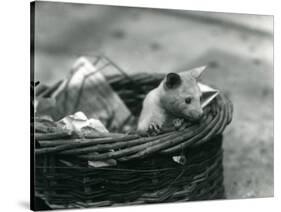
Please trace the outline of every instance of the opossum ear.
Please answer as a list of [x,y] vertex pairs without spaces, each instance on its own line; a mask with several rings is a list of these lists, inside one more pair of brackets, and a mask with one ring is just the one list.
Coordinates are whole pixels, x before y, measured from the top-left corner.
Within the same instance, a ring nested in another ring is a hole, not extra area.
[[182,80],[181,79],[180,75],[176,73],[168,73],[166,77],[165,86],[166,88],[171,89],[178,87],[181,83]]
[[199,78],[204,71],[206,70],[207,66],[203,66],[195,68],[190,71],[191,75],[196,79],[200,79]]

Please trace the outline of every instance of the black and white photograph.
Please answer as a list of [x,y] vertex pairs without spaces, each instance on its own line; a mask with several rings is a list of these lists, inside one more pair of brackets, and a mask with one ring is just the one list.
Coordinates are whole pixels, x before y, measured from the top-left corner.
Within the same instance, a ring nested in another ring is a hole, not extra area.
[[131,206],[146,204],[179,203],[196,201],[244,199],[274,197],[274,133],[274,68],[273,61],[274,15],[198,11],[192,10],[169,9],[39,1],[30,3],[31,50],[30,52],[31,66],[30,78],[31,138],[30,208],[35,211],[62,209]]

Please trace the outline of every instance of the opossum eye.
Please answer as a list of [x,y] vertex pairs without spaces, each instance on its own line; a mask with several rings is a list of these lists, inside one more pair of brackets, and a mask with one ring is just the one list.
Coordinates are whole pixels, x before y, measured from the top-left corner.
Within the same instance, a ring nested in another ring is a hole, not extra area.
[[190,104],[192,100],[192,98],[191,97],[187,97],[186,99],[185,97],[185,102],[186,104]]

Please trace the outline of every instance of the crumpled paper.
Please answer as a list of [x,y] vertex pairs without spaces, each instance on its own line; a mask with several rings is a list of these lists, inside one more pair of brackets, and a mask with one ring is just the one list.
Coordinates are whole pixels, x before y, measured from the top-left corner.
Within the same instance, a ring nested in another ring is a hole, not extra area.
[[116,166],[117,165],[117,161],[114,159],[108,159],[110,160],[100,161],[88,161],[88,165],[92,167],[99,168],[97,167],[101,167]]
[[[82,134],[85,128],[89,128],[97,132],[102,133],[108,133],[108,131],[105,127],[101,122],[100,120],[94,119],[93,118],[89,119],[87,117],[83,112],[79,111],[72,115],[69,115],[65,117],[57,122],[56,123],[58,124],[64,129],[70,130],[75,132],[78,134]],[[114,166],[117,165],[117,161],[113,159],[109,159],[111,160],[97,161],[88,161],[88,165],[95,168],[102,167]]]
[[48,101],[48,107],[46,108],[44,104],[40,104],[40,102],[47,101],[42,98],[36,104],[36,110],[39,115],[50,115],[55,120],[59,120],[68,115],[74,114],[78,111],[82,111],[87,117],[100,120],[106,127],[112,131],[116,131],[113,129],[118,129],[131,118],[131,113],[124,103],[117,94],[110,86],[102,73],[103,69],[99,67],[104,65],[96,63],[94,66],[86,57],[80,57],[73,65],[69,75],[58,86],[51,95]]
[[205,108],[215,97],[219,95],[219,90],[218,90],[207,85],[202,83],[198,83],[199,88],[202,94],[201,99],[201,104],[202,108]]
[[63,128],[74,131],[80,133],[82,128],[88,127],[93,129],[97,131],[97,132],[108,133],[108,131],[105,127],[101,122],[100,120],[94,119],[93,118],[89,119],[87,117],[83,112],[79,111],[72,115],[69,115],[58,121],[57,123],[61,125]]
[[186,156],[182,155],[177,155],[179,156],[174,156],[172,157],[173,161],[179,164],[184,165],[185,164],[187,160]]

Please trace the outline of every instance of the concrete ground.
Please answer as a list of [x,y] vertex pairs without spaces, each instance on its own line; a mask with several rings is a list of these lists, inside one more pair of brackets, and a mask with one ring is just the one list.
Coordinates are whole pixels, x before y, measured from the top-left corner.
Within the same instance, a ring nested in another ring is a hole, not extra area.
[[74,5],[73,4],[37,3],[36,18],[36,41],[35,78],[47,84],[51,84],[64,77],[68,72],[75,59],[82,54],[91,58],[91,55],[103,53],[113,60],[128,73],[145,72],[167,72],[205,64],[209,64],[209,69],[203,77],[203,81],[215,86],[228,94],[234,105],[234,114],[232,124],[225,130],[224,147],[224,163],[226,192],[228,199],[273,196],[273,18],[269,16],[244,15],[239,17],[225,14],[209,14],[195,13],[159,10],[161,11],[130,8]]

